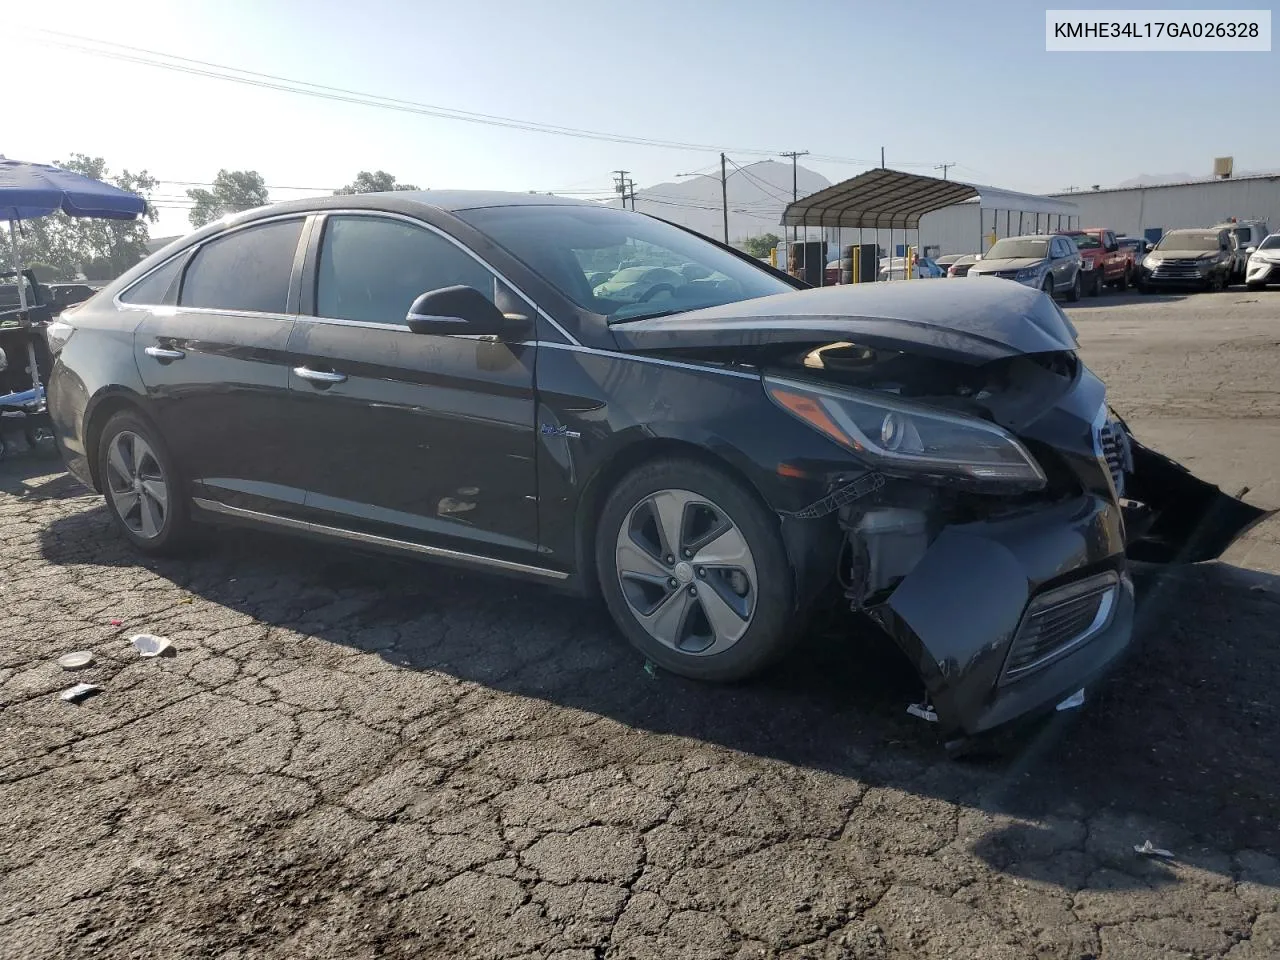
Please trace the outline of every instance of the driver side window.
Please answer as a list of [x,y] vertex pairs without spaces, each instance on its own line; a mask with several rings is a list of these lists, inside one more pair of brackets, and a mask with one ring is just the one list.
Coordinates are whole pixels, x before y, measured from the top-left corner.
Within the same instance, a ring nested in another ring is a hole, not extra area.
[[495,297],[495,277],[481,264],[444,237],[411,223],[378,216],[337,215],[327,218],[321,243],[316,282],[315,315],[322,317],[353,321],[402,324],[412,303],[425,292],[456,285],[472,286],[492,301]]

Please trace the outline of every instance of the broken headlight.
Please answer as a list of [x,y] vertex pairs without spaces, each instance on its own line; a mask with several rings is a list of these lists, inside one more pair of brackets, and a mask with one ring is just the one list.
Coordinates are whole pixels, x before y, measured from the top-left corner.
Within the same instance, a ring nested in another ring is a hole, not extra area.
[[935,478],[997,484],[1007,488],[1035,490],[1045,486],[1045,474],[1023,445],[1013,435],[996,425],[980,419],[918,405],[876,393],[848,389],[830,390],[811,384],[773,377],[764,377],[766,392],[780,407],[843,446],[866,458],[888,473],[908,472]]

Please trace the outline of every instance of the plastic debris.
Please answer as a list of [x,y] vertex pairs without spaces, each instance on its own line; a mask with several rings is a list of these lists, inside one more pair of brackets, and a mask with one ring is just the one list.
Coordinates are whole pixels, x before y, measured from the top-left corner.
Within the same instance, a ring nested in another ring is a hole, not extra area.
[[938,716],[930,703],[926,702],[909,704],[906,709],[908,714],[928,722],[934,723],[938,722]]
[[1174,859],[1175,855],[1170,850],[1154,847],[1149,839],[1141,845],[1133,845],[1134,852],[1143,856],[1167,859]]
[[103,690],[101,686],[89,683],[79,683],[63,691],[59,695],[59,699],[69,702],[78,702],[86,698]]
[[166,638],[150,634],[139,634],[130,638],[130,642],[138,650],[140,657],[147,658],[157,657],[172,649],[172,642]]
[[112,618],[109,622],[112,627],[118,627],[123,625],[123,620],[116,618]]
[[64,670],[76,670],[84,668],[92,664],[94,659],[94,655],[91,651],[84,650],[67,653],[60,657],[57,662]]
[[644,672],[648,675],[650,679],[657,679],[657,673],[656,666],[653,661],[646,659],[643,666]]
[[1056,705],[1056,711],[1064,711],[1081,707],[1085,702],[1085,690],[1082,688]]

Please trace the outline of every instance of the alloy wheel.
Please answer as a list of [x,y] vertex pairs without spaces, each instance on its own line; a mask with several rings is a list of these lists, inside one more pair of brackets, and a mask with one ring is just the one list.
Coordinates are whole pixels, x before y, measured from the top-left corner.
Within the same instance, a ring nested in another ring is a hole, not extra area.
[[107,464],[107,487],[115,509],[126,528],[137,537],[149,540],[158,537],[163,530],[169,507],[167,482],[159,461],[149,444],[139,435],[131,431],[121,431],[112,440],[108,449]]
[[632,614],[649,635],[669,648],[686,655],[707,656],[720,653],[736,644],[750,626],[757,597],[757,572],[752,553],[741,530],[723,510],[703,497],[688,490],[666,489],[649,494],[629,511],[617,535],[615,561],[621,592]]

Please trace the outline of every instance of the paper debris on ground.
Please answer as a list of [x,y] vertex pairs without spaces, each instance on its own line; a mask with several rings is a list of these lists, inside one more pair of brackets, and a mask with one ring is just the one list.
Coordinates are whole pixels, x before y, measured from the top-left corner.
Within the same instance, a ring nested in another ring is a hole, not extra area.
[[140,657],[146,658],[157,657],[173,649],[171,641],[166,638],[150,634],[139,634],[130,638],[130,642],[138,650]]
[[63,691],[59,694],[59,698],[64,701],[71,702],[77,702],[103,690],[101,686],[89,683],[79,683]]
[[57,662],[64,670],[79,670],[92,664],[94,660],[94,655],[91,651],[84,650],[67,653],[61,656]]
[[1150,840],[1146,840],[1142,845],[1135,845],[1133,849],[1135,853],[1145,856],[1167,859],[1172,859],[1176,856],[1168,849],[1157,848],[1153,846]]

